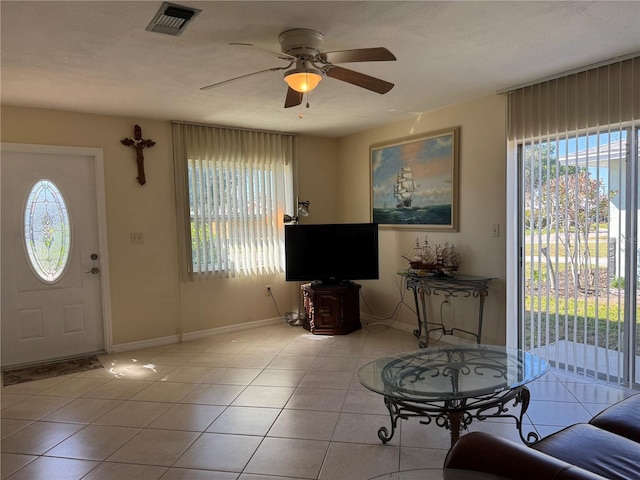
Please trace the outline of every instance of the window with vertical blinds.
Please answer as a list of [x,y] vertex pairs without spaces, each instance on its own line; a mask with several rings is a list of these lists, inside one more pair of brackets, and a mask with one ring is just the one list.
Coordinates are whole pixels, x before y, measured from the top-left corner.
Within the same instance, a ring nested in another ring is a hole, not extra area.
[[173,123],[174,160],[180,245],[184,262],[184,272],[189,279],[275,273],[284,271],[284,243],[282,221],[287,205],[291,205],[293,196],[292,171],[295,138],[291,135],[208,126]]
[[557,367],[585,375],[625,384],[639,382],[640,334],[637,294],[638,259],[637,244],[638,199],[638,128],[640,120],[640,54],[627,56],[623,59],[512,90],[507,92],[507,122],[510,159],[518,162],[518,237],[520,257],[518,279],[518,341],[521,347],[542,354]]

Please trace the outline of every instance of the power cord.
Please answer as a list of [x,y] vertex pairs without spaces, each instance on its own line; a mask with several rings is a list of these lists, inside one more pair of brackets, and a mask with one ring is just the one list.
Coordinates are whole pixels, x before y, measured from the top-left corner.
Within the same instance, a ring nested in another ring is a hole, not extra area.
[[298,313],[298,318],[294,318],[295,312],[286,312],[284,316],[281,313],[278,306],[274,295],[272,290],[269,290],[269,296],[271,297],[277,312],[278,316],[284,320],[288,325],[293,326],[302,326],[302,323],[300,319]]
[[[407,289],[406,286],[406,277],[400,275],[400,280],[396,279],[396,284],[400,298],[400,299],[394,308],[391,314],[387,317],[379,317],[372,313],[372,315],[378,322],[369,323],[364,325],[366,330],[371,333],[377,334],[386,332],[395,322],[399,310],[403,305],[410,310],[414,315],[418,316],[418,312],[410,305],[404,302]],[[364,295],[361,290],[360,296],[370,312],[374,312],[368,303]],[[369,327],[382,324],[385,328],[374,331]],[[435,339],[430,339],[429,342],[437,342],[441,340],[444,334],[441,331],[439,338]],[[383,323],[389,320],[393,320],[387,324]],[[427,334],[427,331],[422,333]]]
[[[400,299],[389,316],[385,317],[379,317],[373,313],[373,310],[368,303],[361,289],[360,296],[367,307],[374,319],[379,320],[376,322],[365,324],[365,329],[372,333],[382,333],[388,330],[395,323],[398,312],[403,305],[415,314],[415,310],[410,305],[406,304],[404,298],[406,293],[406,289],[404,285],[405,280],[404,277],[400,277],[400,283],[396,278],[396,284],[400,298]],[[368,327],[382,324],[385,328],[381,330],[374,331]],[[382,323],[391,320],[389,324]]]

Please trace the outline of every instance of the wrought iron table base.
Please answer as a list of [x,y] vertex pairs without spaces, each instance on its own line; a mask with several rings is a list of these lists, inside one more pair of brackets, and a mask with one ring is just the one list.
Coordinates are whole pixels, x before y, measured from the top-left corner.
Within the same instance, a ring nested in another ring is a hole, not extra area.
[[[506,392],[499,392],[495,394],[437,402],[413,402],[401,401],[387,396],[383,398],[390,415],[391,425],[391,432],[384,426],[378,430],[378,437],[385,444],[393,438],[399,420],[411,417],[421,417],[420,423],[427,425],[433,422],[438,426],[450,430],[451,443],[452,447],[458,439],[462,431],[467,429],[474,419],[481,421],[488,418],[505,417],[514,418],[519,435],[523,442],[529,445],[539,440],[538,434],[532,431],[525,436],[522,431],[523,424],[522,420],[528,408],[530,400],[530,392],[526,386],[521,386]],[[520,404],[520,411],[519,415],[511,413],[510,408],[515,408]],[[507,404],[513,401],[512,405]]]
[[[464,276],[459,278],[453,277],[419,277],[408,275],[407,288],[413,292],[418,328],[413,331],[414,336],[418,339],[420,348],[427,348],[429,344],[429,334],[434,331],[441,331],[443,335],[453,335],[456,330],[475,337],[477,345],[481,343],[483,320],[483,316],[485,300],[488,294],[488,282],[493,278],[485,277],[476,277]],[[440,314],[440,322],[429,321],[426,300],[427,296],[435,296],[442,294],[446,296],[440,307],[450,303],[450,298],[463,297],[478,298],[477,330],[475,332],[455,327],[446,329],[442,317],[442,310]],[[425,335],[425,341],[420,341],[423,331]],[[436,325],[432,329],[428,325]]]
[[[439,331],[443,333],[440,335],[453,335],[455,331],[463,332],[476,337],[476,343],[480,344],[478,334],[470,331],[455,327],[448,329],[442,324],[435,322],[425,321],[421,324],[419,329],[414,329],[413,332],[414,336],[419,340],[422,335],[422,329],[424,328],[425,335],[426,341],[419,341],[418,346],[421,348],[429,348],[429,336],[431,332]],[[426,328],[430,324],[438,325],[433,328]]]

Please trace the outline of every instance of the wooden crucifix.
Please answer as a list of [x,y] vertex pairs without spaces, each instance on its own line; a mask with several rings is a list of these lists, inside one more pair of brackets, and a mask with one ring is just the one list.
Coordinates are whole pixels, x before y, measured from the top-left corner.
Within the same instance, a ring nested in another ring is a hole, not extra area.
[[135,125],[134,130],[134,137],[121,140],[121,143],[127,146],[133,146],[136,150],[137,155],[136,162],[137,160],[138,175],[137,179],[140,185],[144,185],[146,181],[144,170],[144,162],[143,149],[149,147],[149,148],[155,145],[154,141],[148,139],[146,140],[142,139],[141,127],[139,125]]

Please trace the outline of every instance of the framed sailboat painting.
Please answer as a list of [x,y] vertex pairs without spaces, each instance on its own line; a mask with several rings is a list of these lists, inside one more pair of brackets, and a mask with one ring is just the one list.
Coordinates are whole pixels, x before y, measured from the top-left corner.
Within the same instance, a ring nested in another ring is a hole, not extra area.
[[458,195],[459,127],[447,129],[370,146],[372,222],[385,226],[401,228],[446,231],[458,231]]

